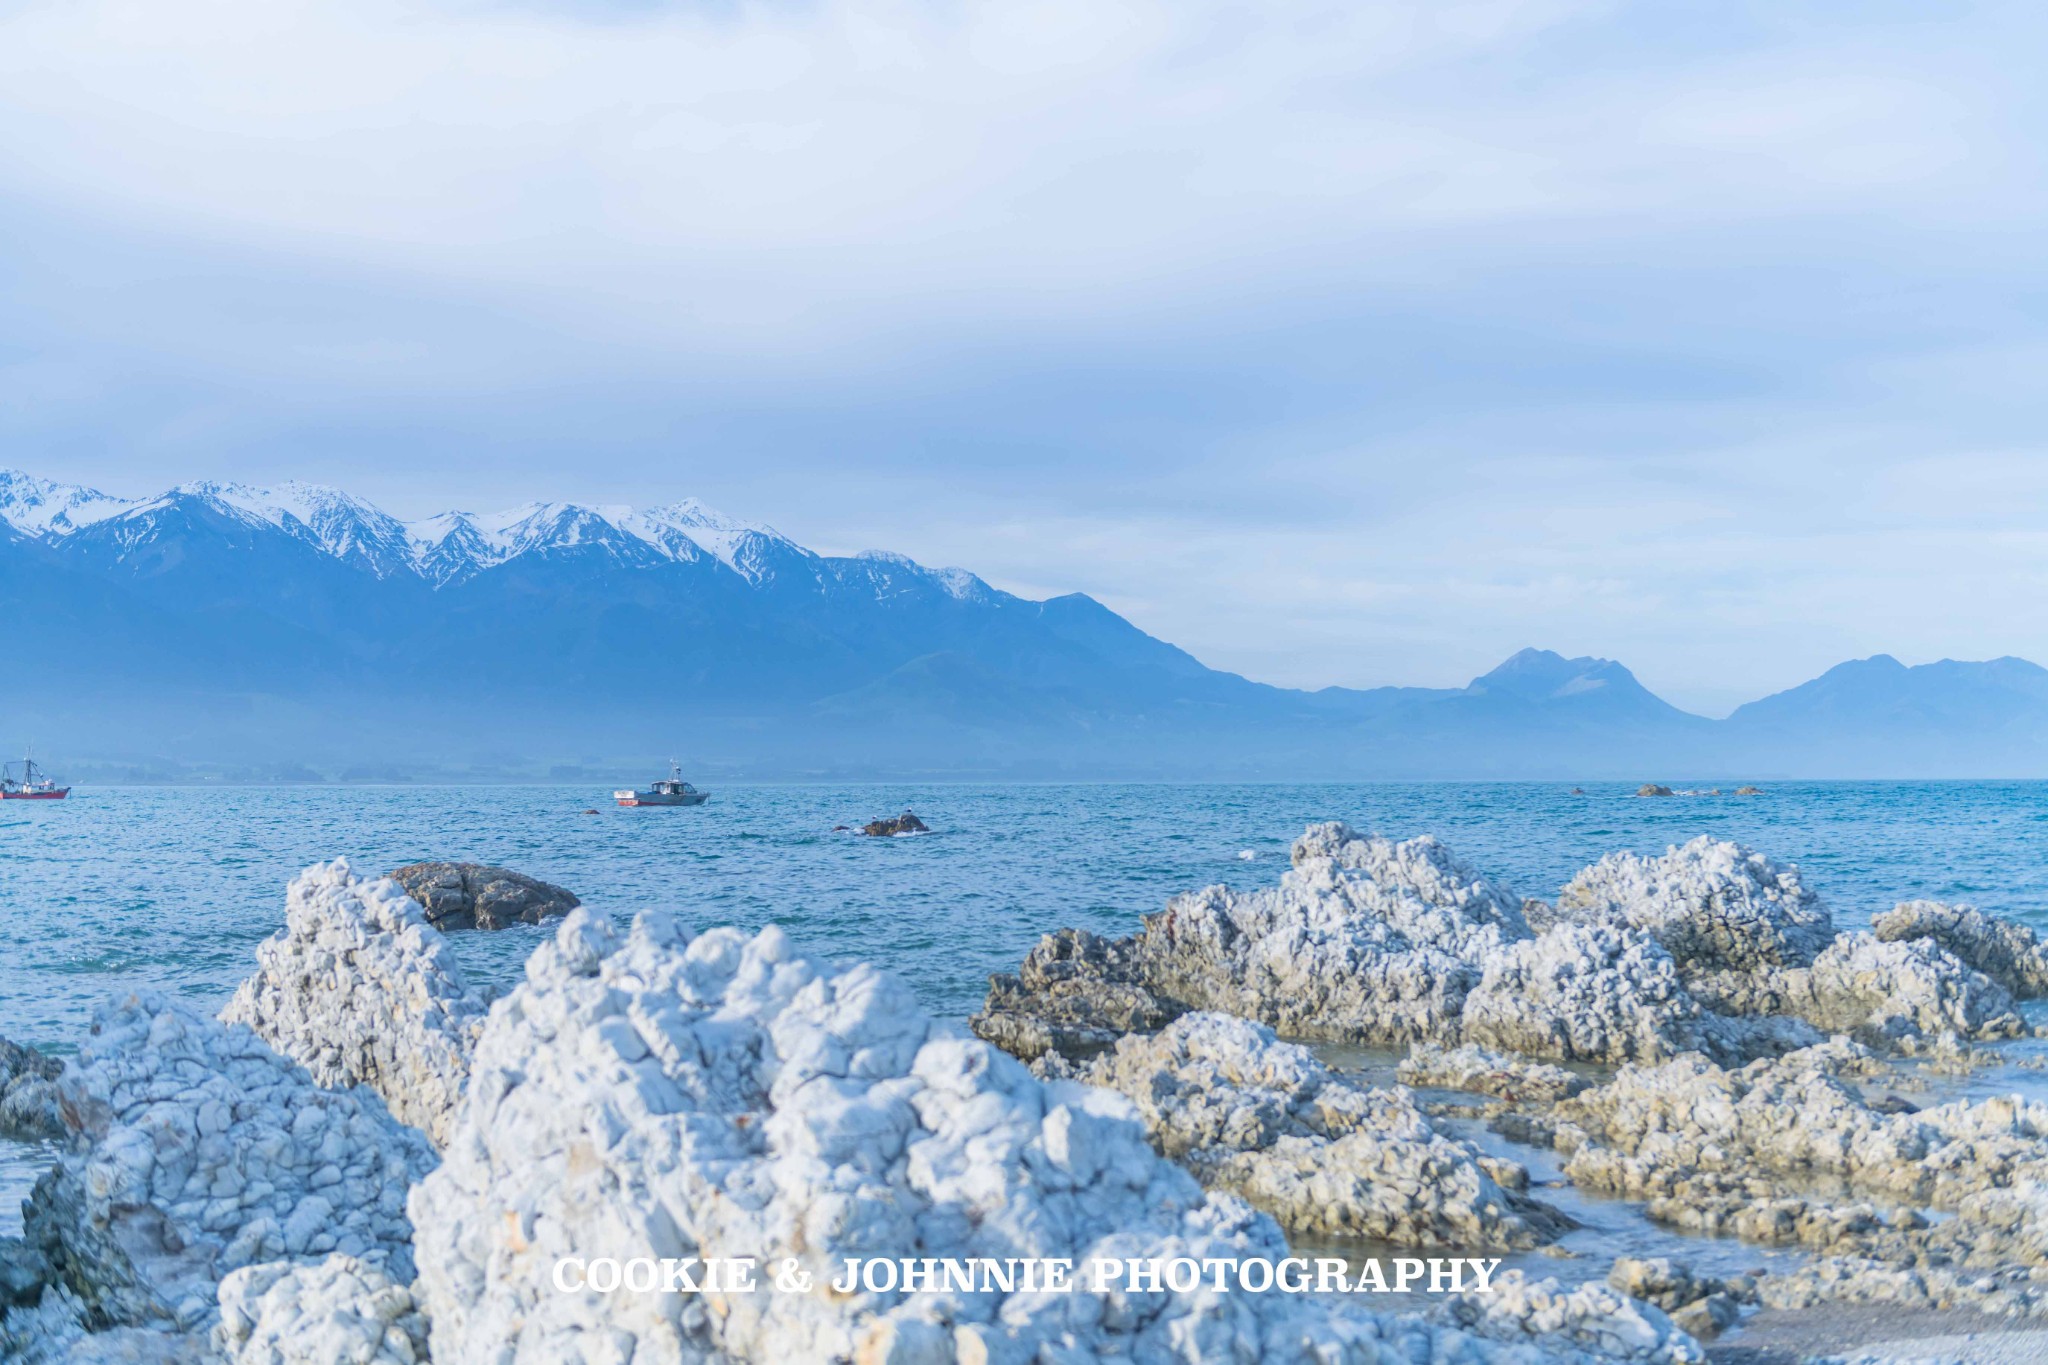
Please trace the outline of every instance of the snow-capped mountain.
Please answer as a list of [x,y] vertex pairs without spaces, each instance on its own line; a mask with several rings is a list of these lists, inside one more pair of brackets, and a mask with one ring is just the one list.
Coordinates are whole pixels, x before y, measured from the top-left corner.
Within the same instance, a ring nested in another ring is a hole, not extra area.
[[[405,524],[362,498],[326,486],[292,480],[269,488],[211,481],[189,482],[151,497],[123,498],[88,488],[38,479],[20,471],[0,471],[0,520],[27,538],[53,543],[95,527],[121,558],[150,540],[159,513],[188,502],[251,527],[273,529],[380,577],[409,572],[439,587],[527,555],[598,548],[628,565],[713,560],[749,583],[758,583],[781,563],[800,563],[818,558],[765,525],[726,516],[692,499],[650,509],[538,501],[487,515],[454,510]],[[973,576],[950,569],[943,576],[964,586]]]
[[1275,777],[1616,777],[1831,775],[2035,775],[2048,766],[2048,673],[2017,660],[1922,666],[1873,658],[1714,722],[1670,708],[1616,661],[1524,650],[1463,688],[1279,689],[1215,671],[1079,593],[1038,602],[1000,591],[963,569],[929,569],[899,554],[817,555],[770,528],[684,501],[647,509],[545,502],[488,514],[453,511],[407,523],[344,491],[295,481],[270,488],[199,481],[137,499],[0,471],[0,631],[15,661],[0,714],[0,739],[116,762],[316,763],[335,774],[438,763],[532,773],[593,754],[660,761],[679,752],[773,774],[975,773]]

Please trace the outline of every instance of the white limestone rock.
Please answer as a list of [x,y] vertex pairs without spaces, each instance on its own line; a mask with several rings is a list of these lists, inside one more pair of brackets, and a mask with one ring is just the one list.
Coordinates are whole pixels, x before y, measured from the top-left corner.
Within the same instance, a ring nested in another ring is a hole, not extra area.
[[1810,964],[1835,936],[1831,917],[1816,895],[1802,886],[1797,869],[1732,842],[1701,836],[1656,858],[1616,852],[1580,872],[1559,894],[1554,913],[1560,921],[1594,924],[1620,924],[1651,933],[1688,971],[1749,970]]
[[1868,1044],[1894,1050],[1933,1043],[1947,1033],[1971,1040],[2021,1037],[2028,1031],[2009,994],[1994,981],[1968,967],[1934,939],[1885,942],[1866,932],[1843,933],[1807,967],[1695,976],[1689,983],[1693,993],[1730,1014],[1792,1016],[1830,1032],[1849,1033]]
[[[1206,1012],[1184,1016],[1158,1035],[1128,1038],[1076,1074],[1080,1080],[1119,1091],[1135,1104],[1156,1149],[1186,1165],[1205,1186],[1239,1193],[1290,1231],[1371,1238],[1398,1244],[1521,1249],[1552,1240],[1570,1224],[1560,1214],[1504,1190],[1473,1145],[1437,1133],[1406,1091],[1359,1088],[1336,1077],[1305,1047],[1280,1042],[1269,1028],[1230,1016]],[[1501,1173],[1516,1188],[1527,1187],[1527,1171],[1509,1162]]]
[[1516,1101],[1551,1102],[1567,1098],[1589,1087],[1591,1080],[1559,1067],[1469,1044],[1453,1048],[1431,1043],[1417,1044],[1397,1067],[1397,1079],[1410,1086],[1457,1090]]
[[185,1332],[210,1326],[219,1279],[230,1270],[262,1261],[344,1252],[386,1267],[401,1280],[412,1274],[411,1230],[404,1212],[405,1190],[433,1164],[425,1137],[393,1120],[373,1093],[319,1089],[303,1069],[275,1053],[245,1027],[223,1025],[159,994],[146,992],[109,1002],[95,1013],[91,1036],[63,1078],[67,1111],[78,1116],[80,1133],[24,1205],[25,1237],[50,1263],[52,1281],[77,1298],[93,1328],[170,1322]]
[[443,936],[428,923],[421,907],[390,877],[359,878],[340,859],[309,867],[290,883],[284,928],[257,947],[258,971],[241,985],[221,1016],[226,1022],[247,1024],[276,1049],[307,1068],[316,1083],[331,1089],[365,1084],[380,1094],[395,1117],[426,1132],[440,1146],[467,1078],[468,1056],[486,1011],[483,1000],[468,988]]
[[1606,1284],[1590,1283],[1567,1289],[1552,1277],[1532,1281],[1518,1269],[1499,1272],[1488,1291],[1455,1295],[1439,1312],[1445,1320],[1472,1332],[1502,1341],[1573,1345],[1602,1359],[1674,1365],[1705,1365],[1706,1352],[1660,1309],[1630,1298]]
[[1481,980],[1465,1000],[1461,1021],[1464,1040],[1537,1057],[1608,1063],[1669,1056],[1701,1045],[1702,1009],[1681,984],[1671,955],[1653,939],[1607,926],[1565,925],[1487,955]]
[[1928,900],[1905,901],[1876,919],[1872,927],[1876,938],[1887,942],[1932,939],[1962,962],[1998,983],[2017,999],[2031,999],[2048,995],[2048,948],[2028,926],[1985,914],[1968,905],[1951,905]]
[[[795,955],[776,928],[751,938],[725,928],[688,940],[667,915],[643,913],[624,937],[579,909],[529,961],[526,982],[492,1007],[443,1164],[413,1190],[420,1300],[438,1365],[515,1360],[984,1360],[1000,1365],[1095,1360],[1354,1363],[1588,1360],[1589,1352],[1535,1335],[1511,1348],[1415,1318],[1272,1294],[827,1292],[847,1257],[1108,1257],[1285,1255],[1279,1228],[1231,1195],[1205,1195],[1190,1175],[1154,1153],[1128,1100],[1094,1086],[1040,1083],[1008,1055],[935,1025],[898,981],[865,965],[834,973]],[[704,1295],[556,1293],[547,1278],[559,1257],[756,1257],[765,1270],[759,1288]],[[787,1258],[815,1277],[810,1292],[776,1293],[770,1283]]]
[[219,1291],[219,1321],[214,1330],[214,1346],[230,1365],[417,1365],[428,1360],[425,1326],[409,1287],[393,1282],[380,1268],[339,1253],[314,1263],[272,1262],[233,1271],[222,1280]]
[[1612,1082],[1564,1102],[1558,1112],[1589,1136],[1566,1163],[1573,1181],[1633,1195],[1668,1194],[1695,1172],[1783,1178],[1834,1177],[1851,1187],[1913,1206],[1968,1210],[2005,1226],[2041,1220],[2042,1209],[2012,1197],[2012,1191],[2048,1186],[2048,1106],[2014,1097],[1951,1104],[1910,1113],[1880,1112],[1844,1077],[1855,1053],[1826,1047],[1727,1071],[1694,1054],[1655,1066],[1624,1066]]
[[1195,1008],[1215,1009],[1265,1022],[1291,1037],[1386,1043],[1410,1042],[1455,1032],[1465,996],[1479,981],[1482,961],[1529,934],[1518,901],[1479,878],[1431,836],[1398,842],[1327,823],[1309,828],[1294,846],[1293,865],[1276,888],[1241,894],[1218,886],[1173,899],[1163,911],[1146,917],[1138,945],[1146,982],[1155,992]]

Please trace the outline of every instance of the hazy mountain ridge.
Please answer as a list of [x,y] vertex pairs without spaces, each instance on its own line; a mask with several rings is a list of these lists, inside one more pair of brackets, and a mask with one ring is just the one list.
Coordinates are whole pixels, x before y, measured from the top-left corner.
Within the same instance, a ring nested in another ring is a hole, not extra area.
[[41,661],[14,688],[6,724],[47,751],[106,761],[289,763],[383,772],[479,763],[539,773],[571,759],[620,764],[683,751],[714,768],[765,775],[931,773],[1097,776],[1375,777],[1558,777],[2026,775],[2048,767],[2048,671],[2017,659],[1907,667],[1885,656],[1854,662],[1714,722],[1670,706],[1614,661],[1525,649],[1463,688],[1282,689],[1212,669],[1080,593],[1035,602],[998,590],[964,569],[930,569],[900,555],[819,556],[763,524],[727,517],[690,499],[651,510],[541,502],[486,515],[455,511],[406,523],[331,487],[193,483],[134,500],[0,471],[0,628]]

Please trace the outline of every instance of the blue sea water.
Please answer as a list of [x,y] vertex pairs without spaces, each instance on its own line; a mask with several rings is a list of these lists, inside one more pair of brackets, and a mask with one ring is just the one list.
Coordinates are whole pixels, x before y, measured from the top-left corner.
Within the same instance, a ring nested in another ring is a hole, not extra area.
[[[901,973],[935,1012],[962,1018],[980,1003],[988,972],[1012,969],[1039,934],[1069,924],[1122,935],[1174,893],[1220,882],[1246,888],[1273,883],[1285,868],[1288,844],[1307,822],[1334,818],[1396,836],[1435,832],[1479,870],[1519,894],[1549,897],[1581,866],[1614,849],[1654,852],[1703,832],[1738,840],[1799,865],[1847,927],[1908,897],[1962,900],[2048,928],[2048,783],[1828,783],[1770,786],[1762,796],[1635,798],[1632,786],[1566,784],[733,786],[699,809],[620,810],[592,787],[79,788],[66,803],[0,803],[0,1036],[68,1052],[99,998],[138,985],[164,988],[216,1008],[252,968],[254,945],[281,924],[284,883],[303,865],[340,854],[375,872],[424,858],[494,861],[568,886],[593,907],[623,918],[648,905],[670,909],[689,927],[782,925],[802,949],[834,960],[871,960]],[[509,984],[544,929],[455,934],[458,957],[487,987]],[[930,836],[875,840],[832,831],[910,806],[935,829]]]

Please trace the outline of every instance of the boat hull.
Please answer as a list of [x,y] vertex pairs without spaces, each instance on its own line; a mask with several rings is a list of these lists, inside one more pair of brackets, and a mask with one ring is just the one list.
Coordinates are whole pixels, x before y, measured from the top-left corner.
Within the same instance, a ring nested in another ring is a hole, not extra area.
[[677,807],[702,805],[708,798],[708,792],[690,795],[674,797],[668,796],[638,796],[617,798],[617,804],[621,807]]
[[0,800],[61,800],[68,797],[69,787],[50,791],[28,792],[9,791],[0,793]]

